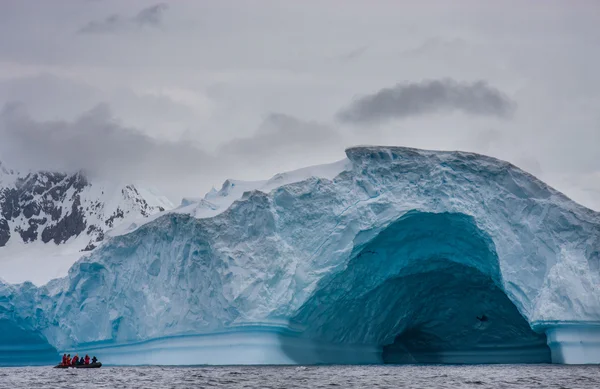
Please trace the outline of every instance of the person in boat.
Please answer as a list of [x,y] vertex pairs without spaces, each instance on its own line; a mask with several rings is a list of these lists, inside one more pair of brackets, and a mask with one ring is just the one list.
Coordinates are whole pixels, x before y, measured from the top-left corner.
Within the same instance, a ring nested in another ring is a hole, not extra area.
[[71,364],[73,366],[77,365],[78,363],[78,355],[76,354],[73,358]]
[[86,354],[84,359],[84,363],[85,365],[89,365],[90,363],[90,359],[89,355]]
[[79,360],[78,365],[84,365],[84,359],[82,356]]
[[67,354],[63,354],[62,360],[61,364],[64,366],[67,365]]
[[94,355],[92,359],[92,364],[96,364],[98,360]]
[[71,365],[71,357],[69,353],[67,356],[67,360],[66,365],[68,365],[66,366]]

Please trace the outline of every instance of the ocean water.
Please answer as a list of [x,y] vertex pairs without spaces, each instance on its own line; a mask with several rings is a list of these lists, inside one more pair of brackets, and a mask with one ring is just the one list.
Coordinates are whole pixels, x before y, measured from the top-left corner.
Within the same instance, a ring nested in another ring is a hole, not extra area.
[[381,388],[554,388],[566,389],[600,388],[600,366],[528,365],[463,365],[459,366],[413,365],[381,365],[377,366],[288,366],[184,367],[103,367],[99,369],[54,369],[50,367],[0,368],[0,388],[76,388],[80,389],[103,388]]

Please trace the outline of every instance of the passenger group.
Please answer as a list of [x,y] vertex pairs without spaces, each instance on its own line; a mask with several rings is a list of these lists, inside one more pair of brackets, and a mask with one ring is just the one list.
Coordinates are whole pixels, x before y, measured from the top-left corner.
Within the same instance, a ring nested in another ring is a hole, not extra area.
[[[87,355],[84,357],[79,358],[77,354],[76,354],[72,359],[70,354],[64,354],[62,358],[62,365],[65,366],[90,365],[90,357]],[[97,363],[97,359],[95,356],[91,359],[91,363],[93,364]]]

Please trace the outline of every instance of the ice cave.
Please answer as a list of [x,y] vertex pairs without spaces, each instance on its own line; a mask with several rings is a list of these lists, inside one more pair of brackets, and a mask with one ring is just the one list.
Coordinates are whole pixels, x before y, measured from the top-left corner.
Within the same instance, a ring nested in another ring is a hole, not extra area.
[[478,229],[473,219],[463,214],[409,212],[381,232],[375,239],[355,248],[355,254],[345,270],[322,282],[323,286],[304,305],[294,320],[304,323],[312,337],[353,344],[370,344],[382,349],[376,360],[386,363],[536,363],[551,362],[550,354],[545,335],[535,333],[504,292],[497,255],[492,240]]
[[252,183],[227,180],[220,191],[210,192],[204,199],[182,203],[181,207],[119,232],[72,266],[68,275],[41,286],[0,284],[0,364],[6,364],[8,351],[22,353],[22,364],[49,363],[55,351],[97,354],[105,364],[226,364],[537,363],[600,364],[600,214],[576,203],[533,176],[506,162],[473,153],[429,151],[395,147],[357,147],[346,150],[347,158],[335,164],[277,175],[271,180]]

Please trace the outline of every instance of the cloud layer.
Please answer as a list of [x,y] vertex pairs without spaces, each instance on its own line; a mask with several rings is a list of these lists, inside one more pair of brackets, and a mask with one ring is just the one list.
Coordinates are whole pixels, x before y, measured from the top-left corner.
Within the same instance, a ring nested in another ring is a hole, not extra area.
[[508,98],[504,93],[482,81],[470,83],[457,81],[449,79],[441,80],[428,80],[417,83],[411,82],[398,84],[391,88],[385,88],[373,94],[360,97],[339,112],[337,116],[340,121],[348,123],[367,123],[418,116],[433,113],[459,111],[472,115],[494,116],[503,118],[511,116],[515,109],[515,103]]
[[[600,172],[598,149],[600,142],[600,51],[600,2],[586,1],[573,6],[557,1],[538,3],[510,0],[485,3],[474,0],[438,3],[434,13],[429,2],[392,1],[369,4],[361,0],[346,0],[341,8],[338,3],[312,0],[291,2],[222,0],[218,1],[111,0],[93,1],[67,0],[40,1],[4,0],[0,2],[0,106],[18,99],[27,105],[27,112],[9,110],[1,116],[0,152],[9,153],[18,164],[88,169],[104,176],[124,175],[161,182],[159,190],[172,191],[176,197],[200,195],[228,178],[263,179],[280,171],[344,158],[343,148],[362,143],[480,152],[518,164],[582,203],[600,209],[600,193],[593,181]],[[91,110],[101,102],[111,107]]]
[[[89,177],[115,181],[134,182],[144,182],[158,188],[176,200],[183,184],[191,194],[197,186],[196,181],[207,181],[219,184],[226,177],[238,178],[241,169],[262,179],[277,172],[294,169],[304,165],[297,162],[310,149],[314,160],[323,163],[337,159],[344,147],[335,147],[339,135],[331,128],[320,123],[304,121],[285,114],[270,114],[262,122],[255,133],[247,137],[231,140],[212,152],[204,150],[201,144],[186,138],[174,141],[159,140],[131,127],[125,126],[116,119],[107,104],[101,104],[71,120],[37,120],[31,117],[25,105],[20,103],[5,104],[0,114],[0,161],[17,170],[40,170],[69,172],[84,171]],[[170,191],[169,187],[177,187],[176,191]]]
[[167,142],[154,139],[134,129],[123,126],[111,115],[108,105],[100,105],[89,111],[72,121],[38,121],[31,118],[23,104],[10,104],[5,106],[0,115],[0,155],[12,166],[19,169],[28,169],[72,172],[82,170],[91,176],[119,180],[166,180],[176,172],[183,178],[195,173],[210,161],[210,157],[204,152],[188,142]]

